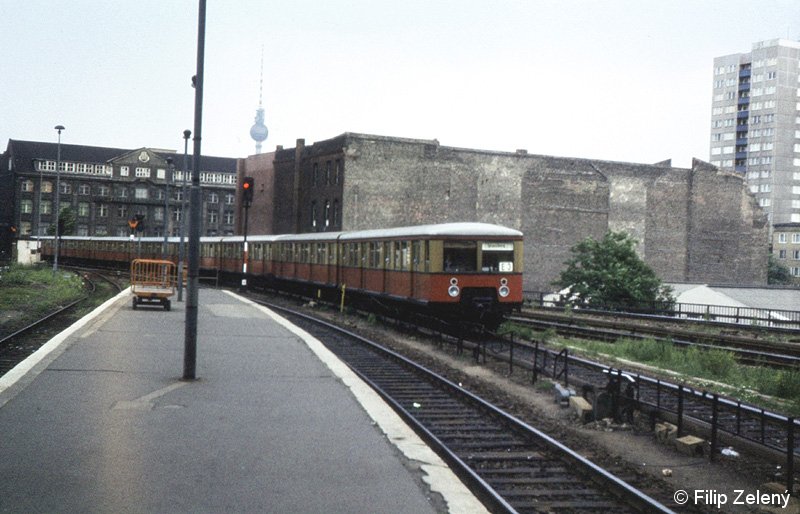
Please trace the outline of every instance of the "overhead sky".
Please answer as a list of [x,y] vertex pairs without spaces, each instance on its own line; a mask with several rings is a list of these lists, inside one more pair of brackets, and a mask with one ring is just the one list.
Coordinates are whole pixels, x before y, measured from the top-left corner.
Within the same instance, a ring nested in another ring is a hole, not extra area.
[[[672,158],[675,166],[689,167],[692,156],[708,161],[713,57],[750,51],[754,42],[777,38],[800,39],[800,3],[796,0],[394,0],[208,0],[202,144],[203,154],[241,158],[256,151],[249,133],[259,100],[263,48],[263,104],[269,135],[263,150],[293,146],[299,137],[311,143],[349,132],[438,140],[442,145],[498,151],[528,149],[528,153],[648,163]],[[196,70],[197,0],[0,0],[0,151],[10,139],[56,142],[55,125],[64,124],[63,143],[129,148],[147,147],[183,150],[182,132],[194,126],[194,93],[190,81]]]

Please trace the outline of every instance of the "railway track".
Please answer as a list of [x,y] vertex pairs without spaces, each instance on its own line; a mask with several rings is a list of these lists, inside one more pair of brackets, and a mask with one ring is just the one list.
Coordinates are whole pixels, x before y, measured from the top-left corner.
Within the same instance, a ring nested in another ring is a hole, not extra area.
[[509,365],[508,374],[520,369],[532,375],[531,381],[535,382],[542,376],[565,385],[559,389],[564,394],[578,394],[589,400],[595,419],[612,418],[623,421],[636,410],[648,414],[654,422],[658,419],[677,424],[678,437],[689,434],[705,437],[709,445],[702,450],[712,460],[717,459],[724,445],[732,445],[777,466],[780,473],[770,477],[787,485],[787,489],[792,489],[800,457],[800,446],[796,442],[800,429],[799,420],[714,394],[631,371],[615,368],[540,345],[488,336],[482,339],[458,340],[458,346],[472,351],[477,363],[489,356]]
[[551,313],[526,311],[509,318],[509,320],[538,330],[546,330],[551,329],[562,335],[613,342],[620,339],[652,339],[671,343],[680,346],[694,346],[704,349],[722,349],[733,353],[740,362],[748,364],[767,365],[775,368],[788,369],[800,369],[800,332],[780,331],[780,341],[745,335],[720,333],[713,334],[649,324],[622,322],[618,320],[607,320],[591,317],[572,317]]
[[322,342],[383,396],[437,451],[490,509],[497,512],[671,512],[668,508],[540,431],[507,414],[444,378],[383,347],[338,327],[280,307],[260,302],[289,316],[292,321],[318,337]]
[[638,372],[617,369],[533,342],[515,341],[488,334],[470,335],[461,327],[440,326],[432,332],[429,326],[417,325],[407,320],[400,324],[414,325],[413,330],[449,339],[457,348],[457,352],[471,351],[477,363],[482,356],[484,364],[488,355],[508,365],[508,373],[513,373],[516,367],[532,374],[532,383],[542,376],[565,384],[564,391],[573,390],[591,401],[596,419],[624,416],[626,412],[637,410],[650,414],[653,418],[676,423],[680,435],[698,435],[709,439],[708,457],[715,460],[724,445],[734,445],[779,466],[780,474],[772,478],[788,484],[793,483],[795,469],[800,469],[800,445],[795,442],[800,431],[800,420],[702,390],[648,376]]
[[111,289],[111,296],[121,291],[123,287],[118,278],[114,276],[92,270],[76,268],[64,268],[82,274],[86,289],[86,295],[73,301],[10,333],[0,335],[0,376],[6,373],[33,353],[64,328],[75,321],[82,315],[80,311],[81,306],[100,299],[104,300],[108,298],[109,294],[107,290],[97,286],[101,282]]

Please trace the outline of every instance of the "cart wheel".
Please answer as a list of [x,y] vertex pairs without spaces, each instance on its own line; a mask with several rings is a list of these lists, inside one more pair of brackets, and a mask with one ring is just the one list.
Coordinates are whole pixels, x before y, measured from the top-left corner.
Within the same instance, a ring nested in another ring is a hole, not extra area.
[[137,297],[134,296],[132,300],[132,306],[133,310],[136,310],[137,308]]
[[166,300],[164,304],[164,307],[166,311],[170,311],[171,309],[171,302],[170,300]]

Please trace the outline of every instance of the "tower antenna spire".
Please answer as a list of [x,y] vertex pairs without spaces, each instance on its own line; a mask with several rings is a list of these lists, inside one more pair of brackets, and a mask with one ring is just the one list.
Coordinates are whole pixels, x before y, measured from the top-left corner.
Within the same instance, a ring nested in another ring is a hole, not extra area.
[[263,80],[263,61],[264,51],[263,46],[262,44],[261,51],[260,71],[259,92],[259,107],[263,106],[262,105]]
[[267,138],[268,134],[268,130],[264,122],[264,110],[262,104],[263,82],[263,46],[262,44],[261,53],[261,62],[259,88],[259,99],[258,106],[256,110],[255,121],[250,130],[250,136],[256,143],[255,147],[257,155],[261,153],[262,144]]

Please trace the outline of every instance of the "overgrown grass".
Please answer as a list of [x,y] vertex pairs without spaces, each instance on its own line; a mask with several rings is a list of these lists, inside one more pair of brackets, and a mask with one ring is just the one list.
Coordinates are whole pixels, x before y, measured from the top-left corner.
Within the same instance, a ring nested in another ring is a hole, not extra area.
[[684,376],[686,380],[696,383],[695,387],[709,387],[749,402],[785,412],[791,415],[800,415],[800,370],[777,370],[764,366],[741,365],[737,362],[732,352],[717,349],[702,350],[695,347],[683,348],[664,341],[623,339],[613,343],[560,338],[551,328],[541,333],[509,322],[500,326],[500,332],[511,334],[522,340],[538,339],[559,346],[571,347],[590,357],[608,356],[640,363]]
[[614,343],[608,343],[570,340],[569,345],[596,354],[603,354],[638,362],[684,375],[725,384],[742,399],[753,401],[758,394],[778,398],[787,403],[783,407],[793,413],[800,413],[800,370],[777,370],[762,366],[753,366],[738,364],[732,352],[716,349],[704,350],[694,347],[682,348],[667,342],[651,340],[621,340]]
[[31,267],[14,265],[0,272],[0,312],[16,312],[15,318],[33,319],[40,315],[52,311],[57,307],[68,303],[84,295],[84,291],[81,278],[71,273],[59,272],[54,275],[51,268]]

